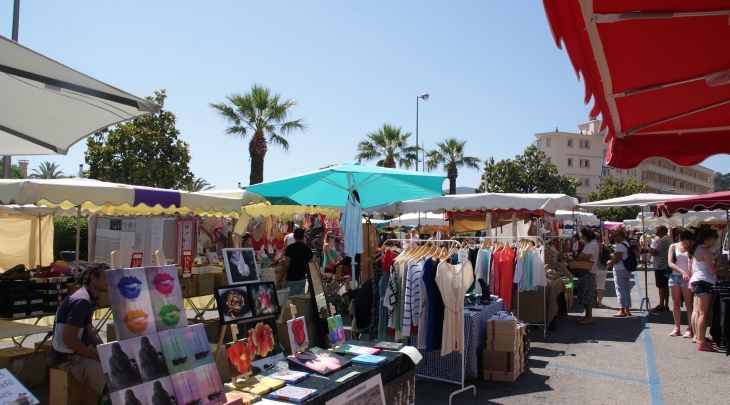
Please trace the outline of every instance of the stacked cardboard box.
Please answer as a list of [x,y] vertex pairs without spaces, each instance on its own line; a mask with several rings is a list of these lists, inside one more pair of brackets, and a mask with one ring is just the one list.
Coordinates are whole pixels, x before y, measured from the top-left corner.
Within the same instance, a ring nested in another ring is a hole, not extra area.
[[526,328],[525,324],[518,324],[516,320],[489,320],[487,323],[487,338],[486,347],[482,354],[483,361],[484,379],[496,381],[514,382],[519,375],[524,371],[524,355],[523,338]]

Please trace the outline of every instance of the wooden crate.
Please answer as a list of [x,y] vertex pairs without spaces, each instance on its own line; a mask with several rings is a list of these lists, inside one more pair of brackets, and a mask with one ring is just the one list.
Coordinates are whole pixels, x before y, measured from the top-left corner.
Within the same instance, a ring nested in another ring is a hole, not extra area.
[[96,405],[98,401],[98,397],[97,393],[88,387],[79,383],[70,373],[53,367],[50,371],[49,405]]

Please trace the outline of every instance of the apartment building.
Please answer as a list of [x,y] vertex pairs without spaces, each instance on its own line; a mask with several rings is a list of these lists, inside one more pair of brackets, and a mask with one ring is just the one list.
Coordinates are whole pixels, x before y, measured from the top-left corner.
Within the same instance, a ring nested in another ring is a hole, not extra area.
[[576,191],[581,202],[586,201],[589,193],[595,190],[601,176],[611,175],[615,178],[642,180],[647,181],[650,193],[695,194],[702,194],[712,192],[714,188],[714,171],[699,165],[683,167],[661,158],[649,158],[635,169],[615,169],[604,166],[606,147],[603,143],[603,135],[599,133],[600,119],[578,125],[578,133],[556,131],[535,134],[537,147],[545,152],[550,162],[557,166],[559,174],[581,180],[581,185]]

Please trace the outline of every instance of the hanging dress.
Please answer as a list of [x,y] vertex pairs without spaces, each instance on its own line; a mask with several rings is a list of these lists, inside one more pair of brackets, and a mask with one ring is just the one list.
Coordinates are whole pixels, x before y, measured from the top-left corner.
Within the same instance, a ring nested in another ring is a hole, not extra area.
[[440,263],[438,267],[435,281],[441,293],[445,308],[442,332],[442,336],[441,355],[444,356],[454,351],[463,353],[464,331],[464,296],[468,287],[473,281],[473,270],[470,262],[468,261],[454,265],[444,262]]

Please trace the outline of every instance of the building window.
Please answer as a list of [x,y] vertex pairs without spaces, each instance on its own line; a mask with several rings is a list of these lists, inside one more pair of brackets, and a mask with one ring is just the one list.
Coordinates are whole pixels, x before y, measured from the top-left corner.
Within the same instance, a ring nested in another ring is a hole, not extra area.
[[537,140],[536,142],[536,146],[538,150],[542,150],[542,142],[541,140]]
[[573,145],[573,141],[572,139],[568,139],[567,141],[568,145],[568,147],[571,147],[572,149]]
[[589,168],[590,166],[589,160],[587,159],[580,159],[580,167],[585,168]]
[[590,149],[589,142],[591,141],[587,140],[581,140],[580,143],[580,148]]
[[572,167],[573,165],[573,160],[572,158],[568,158],[568,166]]
[[582,178],[582,186],[587,187],[591,186],[590,185],[590,179],[588,178]]
[[551,147],[551,138],[547,138],[546,142],[546,146],[549,147]]

